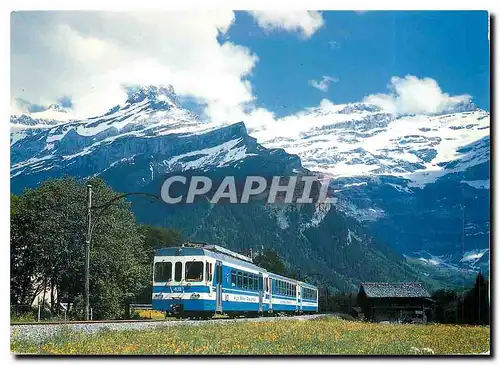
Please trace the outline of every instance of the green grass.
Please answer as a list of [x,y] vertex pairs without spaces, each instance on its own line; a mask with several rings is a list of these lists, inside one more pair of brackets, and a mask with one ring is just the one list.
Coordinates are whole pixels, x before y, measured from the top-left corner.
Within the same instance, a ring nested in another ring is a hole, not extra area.
[[360,354],[364,355],[391,354],[471,354],[489,351],[490,326],[465,326],[436,324],[418,325],[380,324],[348,321],[334,318],[323,318],[315,320],[231,323],[223,325],[219,324],[208,324],[200,326],[186,326],[164,327],[152,330],[136,331],[106,331],[90,336],[72,332],[66,332],[41,345],[15,340],[11,342],[11,350],[15,353],[44,354],[196,354],[216,355],[221,354],[308,354]]

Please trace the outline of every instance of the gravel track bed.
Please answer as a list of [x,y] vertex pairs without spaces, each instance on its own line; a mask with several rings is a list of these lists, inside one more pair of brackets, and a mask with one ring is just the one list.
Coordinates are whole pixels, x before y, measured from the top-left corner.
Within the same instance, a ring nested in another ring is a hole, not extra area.
[[10,330],[11,340],[25,340],[38,343],[43,343],[63,331],[69,331],[82,332],[86,334],[94,334],[103,330],[121,331],[128,330],[147,330],[161,327],[180,326],[197,326],[211,324],[223,325],[232,324],[240,322],[261,322],[274,321],[297,320],[309,320],[325,316],[324,314],[316,314],[314,315],[307,315],[284,317],[286,316],[270,317],[247,318],[225,319],[197,320],[176,320],[134,322],[94,323],[89,323],[85,324],[81,323],[74,324],[68,323],[63,324],[11,325]]

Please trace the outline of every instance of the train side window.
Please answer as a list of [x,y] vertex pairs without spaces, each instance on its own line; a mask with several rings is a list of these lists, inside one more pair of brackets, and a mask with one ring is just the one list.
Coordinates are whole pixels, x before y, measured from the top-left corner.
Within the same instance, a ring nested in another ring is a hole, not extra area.
[[185,267],[185,280],[188,281],[202,281],[203,279],[203,262],[197,261],[193,261],[195,262],[186,262]]
[[174,280],[177,281],[181,281],[182,277],[182,264],[181,262],[177,262],[175,263],[175,267]]
[[211,282],[212,280],[212,263],[206,262],[205,264],[206,272],[205,276],[207,281]]
[[252,290],[254,289],[253,286],[253,274],[249,274],[248,279],[248,289]]
[[241,288],[242,286],[242,272],[238,272],[237,277],[237,287]]
[[243,274],[243,283],[242,287],[245,289],[249,288],[248,287],[248,275],[245,271]]
[[237,284],[237,275],[235,271],[233,270],[231,270],[231,286],[236,286]]
[[172,263],[170,262],[157,262],[156,264],[155,262],[154,281],[157,282],[166,282],[171,280],[172,276]]
[[268,293],[269,291],[269,278],[266,278],[265,281],[265,289]]

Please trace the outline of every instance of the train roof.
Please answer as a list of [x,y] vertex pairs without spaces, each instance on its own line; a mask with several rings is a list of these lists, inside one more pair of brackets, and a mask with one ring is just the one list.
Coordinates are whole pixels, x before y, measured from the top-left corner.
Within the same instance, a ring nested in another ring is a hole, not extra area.
[[197,247],[186,246],[182,247],[172,247],[157,249],[154,255],[161,256],[193,256],[197,255],[210,257],[229,263],[264,273],[268,273],[268,271],[256,265],[251,262],[216,251],[211,250],[207,247]]
[[315,285],[298,280],[280,275],[274,273],[268,272],[269,276],[273,278],[277,278],[289,281],[297,282],[298,283],[302,286],[317,289],[317,288]]

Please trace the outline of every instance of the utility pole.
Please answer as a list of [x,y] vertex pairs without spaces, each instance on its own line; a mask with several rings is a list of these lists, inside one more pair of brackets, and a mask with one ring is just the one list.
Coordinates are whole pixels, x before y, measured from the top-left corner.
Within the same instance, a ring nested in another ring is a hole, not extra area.
[[85,303],[85,320],[89,320],[90,316],[89,309],[89,290],[90,268],[90,257],[91,235],[91,220],[92,198],[92,188],[91,184],[87,184],[87,199],[88,203],[87,208],[87,233],[86,237],[85,258],[85,291],[84,295]]

